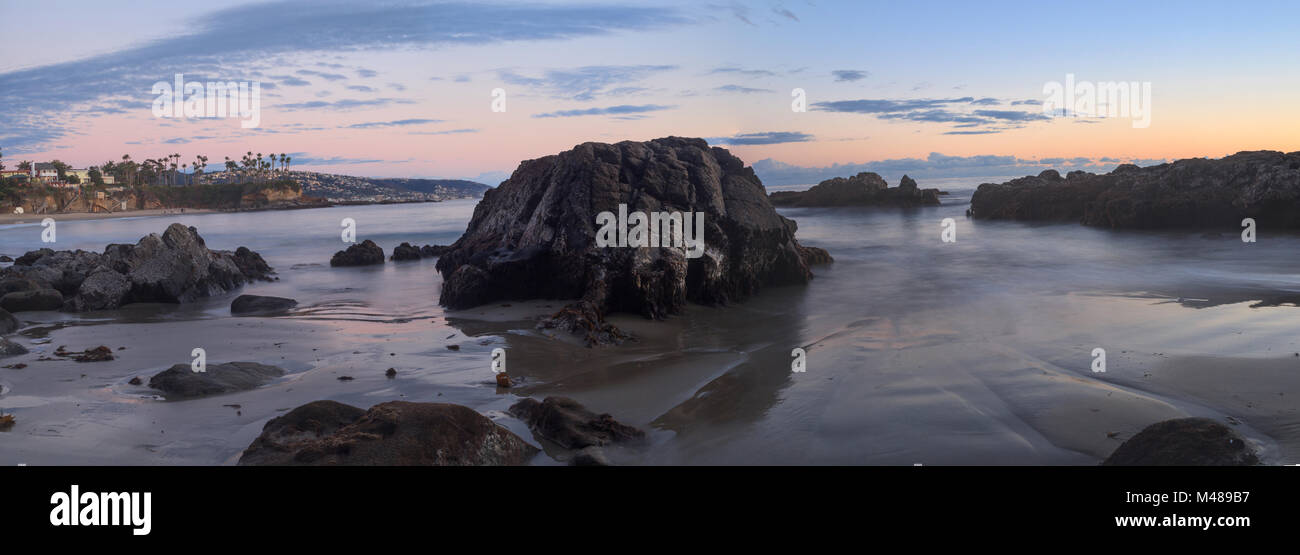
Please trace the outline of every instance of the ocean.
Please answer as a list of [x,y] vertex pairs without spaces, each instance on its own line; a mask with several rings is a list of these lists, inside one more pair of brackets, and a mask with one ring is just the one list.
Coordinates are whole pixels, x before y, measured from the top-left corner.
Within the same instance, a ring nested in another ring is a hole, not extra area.
[[[1294,258],[1300,236],[1261,228],[1255,243],[1242,243],[1239,230],[1116,232],[1072,224],[973,221],[964,216],[975,186],[1002,178],[920,180],[920,187],[948,190],[941,206],[910,209],[792,208],[779,211],[798,222],[800,243],[827,249],[835,259],[806,286],[771,287],[749,301],[725,307],[694,306],[660,323],[625,314],[611,320],[639,338],[622,346],[591,348],[549,337],[532,328],[535,316],[559,309],[563,301],[504,302],[452,313],[437,306],[440,278],[431,259],[359,268],[329,268],[329,255],[342,248],[340,221],[356,220],[358,240],[372,239],[388,253],[399,243],[450,244],[465,230],[475,200],[59,222],[55,245],[41,244],[39,219],[0,227],[0,253],[16,256],[40,247],[102,251],[109,242],[130,242],[177,222],[196,227],[211,249],[251,248],[277,270],[279,279],[187,305],[136,305],[98,313],[19,313],[25,329],[11,338],[33,352],[0,361],[28,367],[0,370],[0,409],[19,423],[3,436],[0,464],[233,464],[269,419],[311,400],[332,399],[362,407],[396,399],[464,404],[547,449],[536,464],[560,464],[564,453],[534,439],[525,426],[504,411],[521,397],[567,396],[649,432],[648,445],[613,449],[609,458],[622,464],[1091,465],[1150,423],[1188,414],[1229,422],[1273,464],[1300,462],[1300,343],[1300,308],[1282,302],[1300,293]],[[167,401],[128,381],[188,362],[193,348],[205,348],[208,362],[255,361],[284,367],[287,376],[254,391],[183,401]],[[278,317],[231,317],[228,304],[239,292],[297,298],[299,309]],[[74,351],[107,344],[118,360],[98,363],[35,360],[62,344]],[[522,382],[512,389],[494,387],[490,353],[505,348],[508,373]],[[807,353],[803,372],[792,369],[795,348]],[[948,217],[955,227],[955,242],[941,238]]]

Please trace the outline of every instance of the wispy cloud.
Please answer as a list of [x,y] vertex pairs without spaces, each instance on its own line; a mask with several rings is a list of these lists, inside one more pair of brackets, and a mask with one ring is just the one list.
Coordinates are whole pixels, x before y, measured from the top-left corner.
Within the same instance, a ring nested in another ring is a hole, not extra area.
[[768,93],[775,92],[771,89],[746,87],[740,85],[730,84],[714,88],[713,90],[718,92],[731,93],[749,94],[756,93]]
[[289,111],[319,109],[350,110],[348,109],[382,107],[397,104],[414,104],[414,101],[407,99],[386,98],[366,99],[342,99],[335,101],[311,101],[299,103],[290,103],[277,105],[278,109]]
[[348,128],[359,129],[378,128],[417,125],[435,123],[439,123],[443,121],[438,119],[425,119],[414,118],[400,120],[368,122],[353,124],[344,126]]
[[547,69],[539,76],[529,76],[509,70],[500,70],[497,77],[508,84],[521,86],[538,90],[553,97],[582,101],[589,101],[601,96],[615,96],[645,90],[639,87],[624,87],[614,88],[614,86],[638,82],[655,74],[675,69],[673,65],[611,65],[607,66],[588,66],[571,69]]
[[870,76],[869,72],[861,70],[834,70],[831,72],[836,82],[850,82],[862,80]]
[[728,137],[717,137],[705,139],[711,144],[726,145],[766,145],[799,142],[807,142],[813,140],[814,136],[801,132],[784,131],[786,132],[765,132],[736,134]]
[[[177,73],[214,75],[224,80],[248,80],[250,69],[273,58],[311,52],[407,47],[431,47],[577,38],[630,30],[647,30],[690,23],[690,19],[674,8],[571,3],[510,5],[472,2],[423,3],[356,3],[289,0],[228,8],[207,14],[185,27],[193,32],[78,60],[0,73],[0,137],[11,150],[30,149],[68,134],[66,115],[76,106],[92,105],[110,97],[138,98],[141,112],[149,109],[151,84]],[[363,68],[357,73],[364,77],[376,74]]]
[[650,104],[648,105],[620,105],[605,107],[584,109],[566,110],[536,114],[531,117],[538,118],[573,117],[596,115],[614,115],[637,114],[666,110],[673,108],[672,106]]
[[951,135],[975,135],[990,134],[1017,128],[1029,122],[1050,120],[1051,118],[1037,111],[983,109],[975,107],[1001,104],[996,98],[978,98],[968,96],[956,98],[924,99],[864,99],[818,102],[813,104],[813,109],[829,112],[867,114],[885,120],[901,120],[919,122],[956,124],[957,128],[979,128],[945,133]]

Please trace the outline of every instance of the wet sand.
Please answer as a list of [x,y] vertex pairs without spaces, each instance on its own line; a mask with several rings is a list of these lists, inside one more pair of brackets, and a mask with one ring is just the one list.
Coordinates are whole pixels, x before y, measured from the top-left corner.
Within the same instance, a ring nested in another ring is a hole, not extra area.
[[[454,313],[436,306],[440,279],[431,260],[362,268],[328,268],[340,217],[354,217],[363,231],[386,221],[410,226],[371,234],[387,250],[401,240],[446,244],[461,231],[473,203],[439,203],[433,216],[423,207],[343,207],[279,214],[221,214],[186,216],[214,249],[248,244],[279,269],[282,280],[184,306],[137,305],[103,314],[20,313],[24,329],[12,338],[33,352],[0,360],[24,369],[0,368],[0,408],[18,419],[13,429],[0,433],[0,464],[232,464],[270,418],[309,401],[328,398],[363,407],[390,400],[450,402],[473,407],[536,445],[547,448],[505,410],[521,397],[567,396],[649,432],[649,446],[609,453],[615,464],[918,464],[1093,465],[1148,424],[1182,415],[1206,416],[1229,424],[1258,448],[1267,464],[1300,463],[1300,419],[1293,399],[1300,395],[1300,307],[1256,305],[1239,294],[1246,285],[1284,292],[1288,276],[1284,256],[1300,239],[1250,252],[1231,261],[1239,274],[1214,273],[1239,246],[1180,236],[1111,235],[1069,226],[973,225],[962,229],[958,245],[925,247],[931,221],[948,215],[941,209],[908,214],[795,213],[804,243],[831,248],[837,259],[808,286],[771,288],[747,302],[721,308],[697,306],[659,323],[621,314],[612,320],[638,338],[619,347],[593,349],[534,329],[535,318],[562,307],[562,301],[501,302]],[[256,390],[185,401],[162,400],[146,387],[128,384],[189,360],[194,346],[206,349],[208,362],[251,361],[282,366],[288,375]],[[161,226],[156,219],[126,230],[88,221],[60,227],[60,248],[80,248]],[[283,317],[230,317],[228,304],[238,292],[294,297],[301,306]],[[100,363],[37,360],[61,345],[74,350],[110,345],[119,359]],[[507,350],[507,370],[520,386],[501,390],[493,382],[491,350]],[[1091,352],[1096,346],[1107,349],[1107,372],[1093,373]],[[807,371],[791,372],[792,348],[807,349]],[[551,448],[534,464],[561,464],[565,454]],[[7,250],[22,250],[30,234],[19,233]]]
[[[142,209],[116,212],[77,212],[34,214],[29,213],[25,214],[0,213],[0,225],[21,224],[39,224],[46,218],[52,218],[59,221],[101,220],[107,219],[134,218],[181,215],[181,209]],[[198,214],[213,213],[218,211],[209,209],[185,209],[184,214]]]

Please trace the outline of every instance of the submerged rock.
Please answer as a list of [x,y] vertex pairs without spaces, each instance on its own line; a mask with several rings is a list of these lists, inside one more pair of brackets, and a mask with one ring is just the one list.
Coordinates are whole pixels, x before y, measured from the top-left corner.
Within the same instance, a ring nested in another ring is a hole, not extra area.
[[407,260],[419,260],[421,257],[420,249],[406,242],[404,242],[394,248],[390,259],[396,261]]
[[359,243],[350,245],[346,250],[336,252],[330,260],[331,267],[348,266],[357,266],[379,264],[383,264],[385,260],[383,249],[369,239]]
[[873,172],[862,172],[849,178],[837,177],[823,181],[806,191],[798,192],[774,192],[769,196],[773,205],[782,206],[810,207],[871,206],[923,206],[940,204],[938,197],[941,192],[937,189],[919,189],[915,180],[905,175],[901,179],[897,188],[890,188],[881,176]]
[[[796,225],[774,211],[757,176],[737,157],[700,139],[670,137],[646,142],[584,143],[567,152],[521,163],[509,180],[486,192],[464,234],[438,259],[437,268],[444,278],[439,302],[452,309],[464,309],[490,302],[539,298],[573,299],[580,322],[573,330],[585,334],[590,345],[618,334],[588,334],[586,328],[600,329],[606,312],[631,312],[656,320],[681,311],[688,301],[711,306],[744,301],[765,286],[806,283],[813,276],[795,238]],[[620,204],[628,214],[703,214],[703,229],[691,231],[704,242],[691,259],[685,246],[649,247],[598,246],[598,213],[620,214]],[[550,327],[567,327],[563,321]]]
[[575,449],[641,440],[646,436],[642,430],[619,423],[608,414],[595,414],[573,399],[561,397],[547,397],[542,403],[526,397],[508,409],[509,413],[528,424],[534,433],[567,449]]
[[[12,266],[0,270],[0,290],[14,288],[7,296],[26,292],[29,298],[40,297],[40,307],[29,310],[51,310],[54,298],[49,289],[61,294],[60,309],[71,311],[111,309],[133,302],[184,303],[203,297],[224,293],[253,280],[270,280],[272,270],[258,254],[243,247],[234,252],[209,249],[195,228],[172,223],[162,234],[149,234],[134,245],[109,244],[102,254],[85,251],[54,251],[47,248],[29,252],[18,258]],[[28,282],[38,286],[28,288]]]
[[245,294],[238,297],[231,303],[231,314],[262,313],[284,311],[297,306],[298,302],[294,299],[270,296],[249,295]]
[[1071,221],[1093,226],[1112,228],[1175,228],[1240,230],[1243,218],[1252,217],[1271,229],[1300,229],[1300,152],[1255,151],[1238,153],[1221,159],[1189,159],[1143,168],[1126,163],[1107,174],[1099,175],[1076,171],[1063,178],[1053,170],[999,184],[981,184],[971,199],[972,217],[986,219]]
[[149,382],[149,387],[163,391],[170,398],[191,398],[252,389],[268,382],[272,379],[283,375],[284,371],[278,367],[251,362],[230,362],[230,363],[206,365],[204,372],[194,372],[190,364],[177,364],[151,378]]
[[516,435],[469,408],[455,404],[394,401],[379,404],[367,410],[331,401],[314,401],[269,421],[261,433],[241,455],[238,465],[425,465],[448,466],[473,465],[526,465],[539,451]]
[[1260,464],[1258,456],[1239,435],[1225,425],[1206,418],[1182,418],[1163,421],[1151,425],[1123,443],[1101,464],[1108,466],[1246,466]]

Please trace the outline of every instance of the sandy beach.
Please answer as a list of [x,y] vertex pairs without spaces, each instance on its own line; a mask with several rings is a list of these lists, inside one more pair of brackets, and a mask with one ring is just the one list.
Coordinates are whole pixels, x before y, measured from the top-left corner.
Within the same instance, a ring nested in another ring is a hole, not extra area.
[[219,212],[216,210],[204,209],[155,209],[144,209],[115,212],[77,212],[34,214],[0,214],[0,225],[38,224],[46,218],[52,218],[58,221],[71,221],[131,218],[139,218],[188,214],[201,214]]

